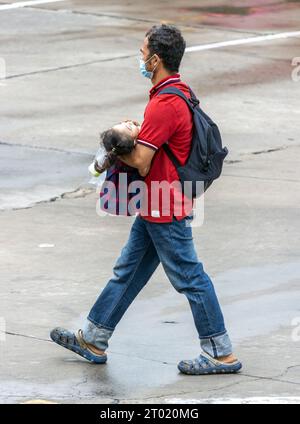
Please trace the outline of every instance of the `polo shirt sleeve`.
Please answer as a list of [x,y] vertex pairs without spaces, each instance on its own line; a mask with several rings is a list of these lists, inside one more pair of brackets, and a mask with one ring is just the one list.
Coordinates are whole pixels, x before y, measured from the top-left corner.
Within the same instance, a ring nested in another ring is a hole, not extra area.
[[165,99],[155,98],[148,105],[145,111],[144,120],[138,137],[137,142],[154,150],[158,150],[174,133],[176,129],[176,111],[172,104],[165,101]]

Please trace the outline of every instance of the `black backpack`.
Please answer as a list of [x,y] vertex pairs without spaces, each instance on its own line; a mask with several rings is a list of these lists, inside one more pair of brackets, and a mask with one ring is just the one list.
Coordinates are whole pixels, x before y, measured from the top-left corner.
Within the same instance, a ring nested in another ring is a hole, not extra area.
[[[222,148],[222,139],[218,127],[202,110],[199,105],[199,101],[190,88],[191,99],[187,98],[182,91],[174,87],[169,87],[160,91],[158,95],[167,94],[173,94],[179,96],[185,101],[193,115],[194,127],[191,148],[188,158],[184,166],[181,165],[169,147],[165,142],[162,147],[176,168],[183,190],[185,186],[183,182],[188,181],[192,182],[184,192],[187,196],[192,198],[199,197],[211,185],[213,181],[219,177],[222,171],[223,162],[228,153],[227,147]],[[203,181],[203,184],[196,184],[197,181]]]

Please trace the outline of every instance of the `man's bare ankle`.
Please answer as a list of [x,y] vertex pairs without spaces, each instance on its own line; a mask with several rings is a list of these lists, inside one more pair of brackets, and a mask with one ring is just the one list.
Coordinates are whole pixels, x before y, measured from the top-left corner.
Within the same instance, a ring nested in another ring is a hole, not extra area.
[[89,349],[95,353],[96,354],[101,355],[105,354],[105,351],[99,349],[93,345],[86,343]]
[[231,355],[222,356],[217,358],[218,361],[227,363],[231,363],[237,361],[237,357],[233,354],[229,354]]

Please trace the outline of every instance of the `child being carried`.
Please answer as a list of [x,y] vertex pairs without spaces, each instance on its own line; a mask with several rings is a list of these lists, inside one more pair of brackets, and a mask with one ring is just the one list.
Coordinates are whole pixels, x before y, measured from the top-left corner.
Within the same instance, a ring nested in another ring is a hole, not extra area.
[[[101,209],[107,212],[117,215],[130,215],[128,208],[128,203],[134,194],[128,193],[125,200],[127,205],[121,207],[120,203],[124,203],[124,199],[120,199],[119,193],[125,189],[127,194],[127,188],[130,183],[137,180],[143,180],[137,169],[130,166],[121,161],[118,156],[125,155],[131,153],[135,146],[140,129],[139,122],[128,120],[122,122],[103,132],[100,137],[100,146],[96,154],[94,161],[89,167],[91,174],[97,177],[107,170],[105,181],[113,182],[115,189],[115,196],[108,192],[108,188],[104,186],[101,190],[100,195],[100,201]],[[120,173],[126,173],[126,187],[120,187]],[[111,201],[113,197],[114,202]]]
[[137,170],[127,165],[118,158],[119,156],[131,153],[135,146],[140,129],[138,122],[128,120],[120,123],[105,131],[100,135],[101,139],[100,146],[96,155],[94,162],[90,165],[89,170],[94,176],[98,176],[113,166],[117,168],[121,167],[124,171]]

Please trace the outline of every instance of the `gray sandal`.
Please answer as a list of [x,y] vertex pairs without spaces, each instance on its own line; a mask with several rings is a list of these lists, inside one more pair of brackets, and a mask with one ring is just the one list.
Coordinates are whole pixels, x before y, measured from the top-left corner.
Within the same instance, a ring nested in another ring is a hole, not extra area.
[[81,328],[76,335],[68,330],[59,327],[51,330],[50,336],[53,341],[61,346],[78,354],[91,362],[96,363],[105,363],[107,360],[107,356],[105,353],[101,354],[97,354],[92,351],[87,345],[83,338],[83,337]]
[[221,362],[204,352],[202,352],[198,357],[192,360],[183,360],[178,364],[178,368],[182,373],[192,375],[220,374],[229,373],[235,373],[239,371],[242,367],[241,362],[237,361],[231,363],[227,363]]

